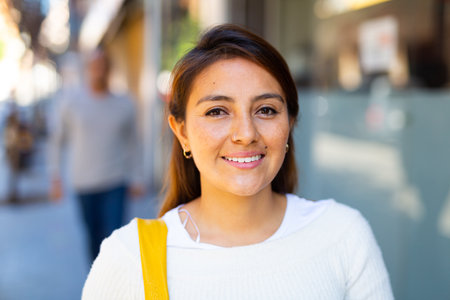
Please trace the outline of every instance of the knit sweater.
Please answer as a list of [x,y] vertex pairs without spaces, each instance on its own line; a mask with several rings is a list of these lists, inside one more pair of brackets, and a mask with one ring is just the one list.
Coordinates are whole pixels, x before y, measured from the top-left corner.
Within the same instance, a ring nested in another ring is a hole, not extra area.
[[[333,202],[321,215],[301,229],[285,237],[267,242],[246,246],[212,249],[195,249],[167,247],[167,276],[170,299],[348,299],[377,299],[384,300],[393,298],[388,276],[379,248],[368,224],[359,212],[344,205]],[[134,220],[127,225],[116,231],[103,242],[99,255],[93,265],[83,290],[82,300],[101,299],[144,299],[144,293],[137,227],[137,222]]]
[[63,99],[56,110],[50,149],[50,171],[54,177],[60,176],[61,156],[62,148],[66,139],[70,148],[69,158],[70,166],[70,177],[75,190],[79,192],[93,192],[128,182],[139,182],[141,178],[139,163],[139,151],[136,126],[136,117],[133,103],[130,97],[108,94],[98,100],[88,91],[78,91]]

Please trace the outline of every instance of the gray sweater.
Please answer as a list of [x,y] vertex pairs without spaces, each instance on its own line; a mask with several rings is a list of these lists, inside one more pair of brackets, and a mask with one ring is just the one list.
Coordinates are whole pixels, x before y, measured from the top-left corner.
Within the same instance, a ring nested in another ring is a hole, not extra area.
[[64,142],[68,141],[69,151],[69,157],[70,177],[76,192],[93,192],[120,184],[127,183],[131,181],[135,182],[140,180],[139,162],[140,158],[136,126],[136,115],[133,103],[129,97],[109,94],[103,97],[99,98],[86,91],[79,91],[61,100],[56,110],[50,148],[50,167],[52,176],[59,176],[61,167],[61,154]]

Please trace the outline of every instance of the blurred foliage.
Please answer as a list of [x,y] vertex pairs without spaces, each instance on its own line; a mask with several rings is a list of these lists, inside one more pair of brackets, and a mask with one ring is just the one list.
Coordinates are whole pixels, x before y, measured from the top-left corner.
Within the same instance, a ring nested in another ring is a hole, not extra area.
[[195,46],[200,31],[198,22],[192,19],[188,14],[186,14],[179,19],[169,23],[165,31],[165,39],[163,40],[162,67],[165,70],[172,70],[177,61],[191,49]]

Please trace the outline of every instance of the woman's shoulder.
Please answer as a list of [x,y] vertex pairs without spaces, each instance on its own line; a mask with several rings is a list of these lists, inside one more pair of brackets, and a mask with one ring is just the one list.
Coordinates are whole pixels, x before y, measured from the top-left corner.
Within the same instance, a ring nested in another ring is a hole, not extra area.
[[301,197],[297,195],[288,193],[286,196],[289,202],[292,206],[297,208],[301,208],[305,214],[318,209],[324,209],[334,217],[343,216],[361,216],[361,214],[358,209],[357,209],[331,198],[316,200],[311,200]]
[[118,295],[143,295],[142,272],[140,261],[139,246],[139,242],[137,230],[137,221],[135,219],[126,225],[116,230],[107,238],[102,242],[99,253],[92,266],[84,286],[82,295],[82,299],[116,299]]
[[107,238],[103,242],[101,246],[100,252],[112,249],[113,250],[122,251],[127,254],[135,257],[140,255],[139,241],[137,226],[137,220],[138,219],[134,218],[127,224],[116,230]]
[[101,268],[104,265],[109,265],[113,260],[115,264],[122,265],[126,265],[132,262],[135,263],[139,262],[140,256],[139,240],[137,228],[137,220],[133,219],[127,224],[118,229],[114,230],[113,233],[102,241],[99,252],[93,264],[93,267]]
[[303,236],[300,231],[296,240],[299,246],[303,246],[302,242],[307,239],[308,243],[310,257],[319,253],[322,255],[329,254],[327,257],[334,263],[338,260],[339,264],[345,271],[348,289],[346,294],[353,299],[361,299],[366,297],[368,290],[373,291],[376,299],[393,299],[389,281],[389,276],[385,267],[381,251],[371,227],[369,223],[359,210],[334,200],[331,200],[322,214],[313,222],[308,226],[309,230],[305,230]]
[[316,230],[322,232],[328,232],[334,235],[345,234],[349,235],[353,232],[370,231],[370,226],[365,218],[358,209],[349,206],[333,199],[314,200],[308,200],[292,194],[287,194],[288,205],[291,205],[291,211],[297,216],[309,216],[310,223],[308,227],[312,230]]

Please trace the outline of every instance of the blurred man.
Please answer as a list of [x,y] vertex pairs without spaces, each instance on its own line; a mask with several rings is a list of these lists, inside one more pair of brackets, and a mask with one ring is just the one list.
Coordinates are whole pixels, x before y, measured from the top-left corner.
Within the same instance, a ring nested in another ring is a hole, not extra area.
[[132,100],[128,97],[114,95],[109,92],[108,85],[109,62],[104,52],[98,50],[90,56],[87,66],[88,84],[87,89],[76,92],[63,100],[57,112],[51,140],[51,165],[52,179],[50,195],[52,199],[57,200],[63,197],[60,168],[61,164],[61,152],[64,141],[67,140],[70,150],[70,176],[89,235],[91,258],[96,258],[102,240],[114,230],[122,225],[127,191],[137,195],[142,194],[143,189],[139,183],[138,164],[136,124],[136,116]]

